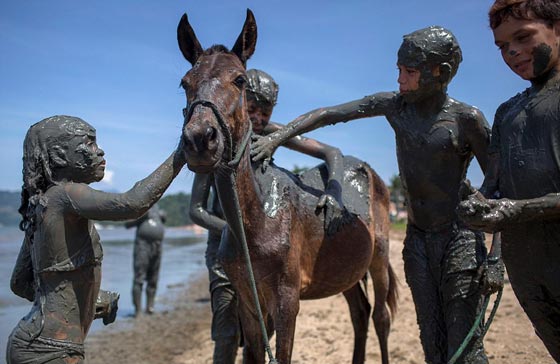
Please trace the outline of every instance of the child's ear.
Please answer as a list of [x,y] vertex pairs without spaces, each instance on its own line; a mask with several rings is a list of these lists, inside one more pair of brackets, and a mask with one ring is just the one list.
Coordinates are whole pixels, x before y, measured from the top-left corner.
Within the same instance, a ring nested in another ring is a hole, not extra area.
[[66,167],[68,164],[66,153],[64,149],[60,146],[58,145],[54,145],[48,151],[51,168],[57,168]]
[[450,80],[451,76],[452,68],[450,64],[445,62],[439,65],[436,69],[438,71],[437,74],[434,71],[434,76],[443,84],[448,84]]

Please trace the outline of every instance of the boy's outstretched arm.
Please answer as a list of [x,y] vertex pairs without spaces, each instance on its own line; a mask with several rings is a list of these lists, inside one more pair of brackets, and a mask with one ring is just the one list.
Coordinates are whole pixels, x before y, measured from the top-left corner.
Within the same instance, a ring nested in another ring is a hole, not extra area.
[[283,128],[262,138],[260,138],[252,143],[251,154],[253,160],[256,161],[266,159],[270,159],[276,149],[290,139],[294,137],[327,125],[331,125],[340,122],[380,115],[384,112],[378,109],[377,105],[382,105],[378,102],[382,96],[371,95],[364,98],[335,106],[316,109],[300,116],[292,121]]

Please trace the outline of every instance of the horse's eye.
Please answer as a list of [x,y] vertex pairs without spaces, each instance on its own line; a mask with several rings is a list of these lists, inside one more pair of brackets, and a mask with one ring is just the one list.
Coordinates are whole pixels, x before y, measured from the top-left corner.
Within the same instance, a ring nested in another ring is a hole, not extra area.
[[245,84],[246,82],[246,78],[243,76],[238,76],[234,81],[234,83],[237,87],[242,88]]

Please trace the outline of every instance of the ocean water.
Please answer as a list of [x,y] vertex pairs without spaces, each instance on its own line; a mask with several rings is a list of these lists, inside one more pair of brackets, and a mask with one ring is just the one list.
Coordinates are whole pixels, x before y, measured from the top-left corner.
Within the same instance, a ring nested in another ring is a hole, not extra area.
[[[172,296],[177,287],[185,288],[188,280],[205,269],[204,253],[206,246],[206,235],[196,235],[187,230],[179,228],[167,228],[163,244],[162,260],[155,306],[156,312],[166,309],[162,298]],[[133,275],[132,260],[135,229],[127,229],[119,227],[99,229],[104,255],[102,267],[102,278],[101,289],[120,292],[119,307],[117,321],[131,320],[131,316],[134,311],[131,294]],[[0,226],[0,363],[4,360],[7,341],[9,335],[17,323],[31,309],[31,303],[13,294],[10,289],[10,278],[23,238],[23,233],[15,227],[6,227]],[[101,320],[95,320],[89,333],[93,333],[103,327]]]

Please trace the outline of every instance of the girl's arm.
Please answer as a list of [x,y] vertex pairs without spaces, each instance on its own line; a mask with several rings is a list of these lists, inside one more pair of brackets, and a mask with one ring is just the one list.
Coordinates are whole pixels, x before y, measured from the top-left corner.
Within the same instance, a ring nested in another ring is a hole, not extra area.
[[124,193],[108,193],[96,190],[85,184],[79,183],[68,183],[64,185],[65,192],[69,200],[69,208],[76,213],[88,219],[101,220],[119,220],[134,219],[138,218],[148,211],[151,206],[160,199],[162,195],[167,188],[180,171],[186,162],[184,152],[179,148],[163,163],[153,172],[149,176],[138,182],[128,191]]
[[35,290],[33,269],[27,236],[23,242],[13,270],[10,282],[11,290],[17,295],[30,301],[34,301]]

